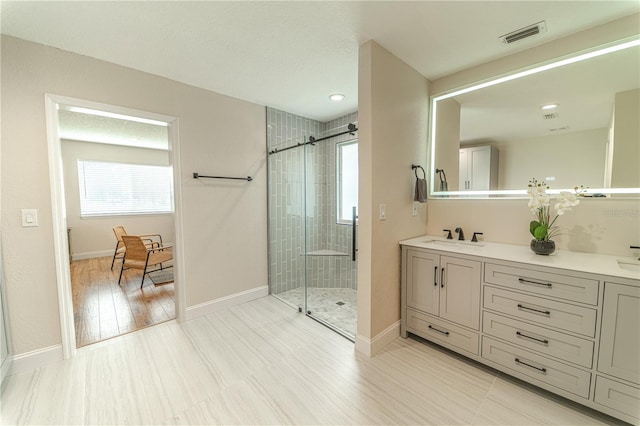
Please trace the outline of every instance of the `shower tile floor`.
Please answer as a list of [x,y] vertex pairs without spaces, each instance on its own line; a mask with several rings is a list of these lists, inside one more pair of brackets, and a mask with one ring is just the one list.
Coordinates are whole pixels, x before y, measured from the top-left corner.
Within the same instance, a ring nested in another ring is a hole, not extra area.
[[[341,288],[308,288],[307,291],[308,302],[307,306],[313,317],[330,325],[338,329],[355,340],[357,316],[357,290]],[[303,306],[304,300],[304,288],[300,287],[277,294],[274,294],[274,296],[291,305],[297,307]]]

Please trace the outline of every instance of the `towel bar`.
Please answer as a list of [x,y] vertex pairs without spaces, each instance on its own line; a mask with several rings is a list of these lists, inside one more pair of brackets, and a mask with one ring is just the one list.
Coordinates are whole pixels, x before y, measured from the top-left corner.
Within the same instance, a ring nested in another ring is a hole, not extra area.
[[193,178],[195,179],[202,178],[223,179],[238,180],[242,180],[251,181],[254,179],[250,176],[244,177],[232,177],[218,176],[214,176],[200,175],[199,173],[195,172],[193,174]]

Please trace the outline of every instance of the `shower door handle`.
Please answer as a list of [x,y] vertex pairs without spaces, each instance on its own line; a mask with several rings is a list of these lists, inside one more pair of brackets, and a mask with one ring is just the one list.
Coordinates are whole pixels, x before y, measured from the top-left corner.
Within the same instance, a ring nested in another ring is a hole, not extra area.
[[356,262],[356,250],[357,252],[356,243],[356,235],[357,227],[356,223],[357,219],[357,212],[356,214],[357,207],[353,205],[352,210],[352,251],[351,255],[352,261]]

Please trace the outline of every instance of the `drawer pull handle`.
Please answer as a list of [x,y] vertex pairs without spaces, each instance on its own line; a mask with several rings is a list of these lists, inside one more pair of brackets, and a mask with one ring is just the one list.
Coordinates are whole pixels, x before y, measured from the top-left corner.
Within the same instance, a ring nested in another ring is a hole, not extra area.
[[434,271],[434,286],[438,287],[437,278],[437,274],[438,266],[435,266]]
[[516,331],[516,335],[519,337],[529,339],[534,341],[539,342],[545,345],[548,345],[549,341],[546,339],[540,339],[530,336],[524,334],[519,331]]
[[443,331],[436,328],[431,325],[428,325],[428,328],[435,331],[448,336],[450,334],[449,331]]
[[521,304],[519,304],[516,306],[520,309],[528,310],[531,311],[543,314],[549,316],[551,315],[551,312],[547,310],[545,310],[545,311],[533,308],[527,307]]
[[517,280],[521,283],[538,285],[543,286],[550,288],[552,288],[552,284],[550,283],[546,283],[529,280],[521,278],[520,278]]
[[515,358],[515,362],[518,364],[520,364],[529,367],[538,371],[544,374],[546,374],[547,371],[546,368],[542,367],[537,367],[533,365],[529,364],[519,360],[518,358]]

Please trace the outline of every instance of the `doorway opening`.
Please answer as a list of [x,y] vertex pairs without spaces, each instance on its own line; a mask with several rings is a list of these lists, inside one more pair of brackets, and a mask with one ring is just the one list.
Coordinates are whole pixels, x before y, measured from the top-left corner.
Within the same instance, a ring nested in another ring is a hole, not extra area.
[[[180,276],[180,234],[180,195],[176,118],[80,100],[47,95],[47,120],[51,174],[58,285],[63,335],[63,350],[65,358],[73,357],[76,348],[108,339],[176,318],[181,319]],[[123,235],[139,236],[144,245],[141,256],[151,253],[161,254],[162,262],[138,269],[134,263],[134,251],[130,250],[127,258],[125,242],[133,240]]]

